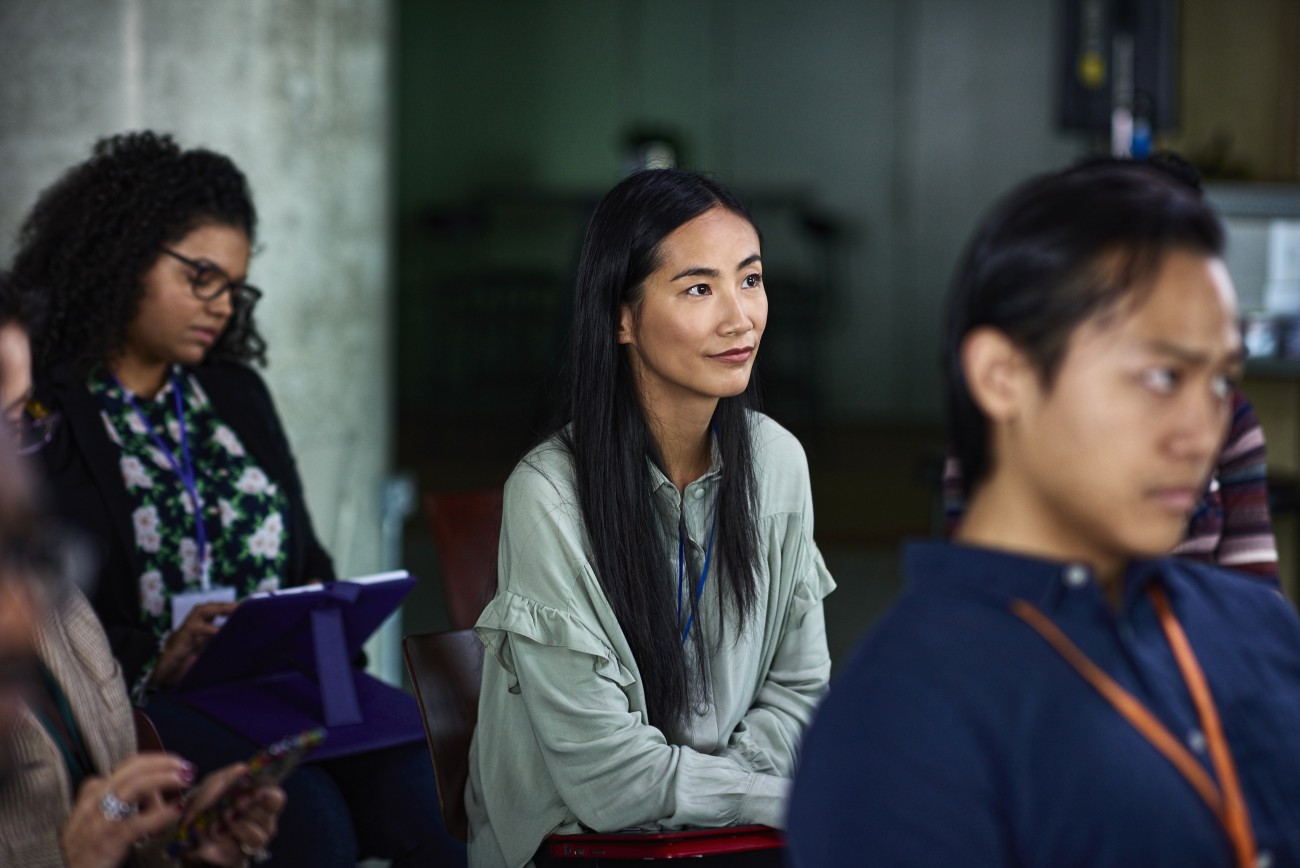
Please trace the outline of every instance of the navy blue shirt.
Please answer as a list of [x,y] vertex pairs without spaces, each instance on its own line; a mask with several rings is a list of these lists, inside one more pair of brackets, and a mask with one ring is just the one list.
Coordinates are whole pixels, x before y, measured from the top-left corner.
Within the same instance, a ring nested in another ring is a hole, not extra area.
[[1016,597],[1036,605],[1098,666],[1142,702],[1186,746],[1217,782],[1194,705],[1146,592],[1152,582],[1162,585],[1207,678],[1238,770],[1259,850],[1274,868],[1300,865],[1300,621],[1272,582],[1170,558],[1131,564],[1119,613],[1113,612],[1088,568],[963,546],[924,542],[906,548],[908,591],[865,640],[833,685],[805,740],[791,800],[788,829],[791,852],[799,868],[831,866],[1230,866],[1231,844],[1214,814],[1185,778],[1037,632],[1009,610]]

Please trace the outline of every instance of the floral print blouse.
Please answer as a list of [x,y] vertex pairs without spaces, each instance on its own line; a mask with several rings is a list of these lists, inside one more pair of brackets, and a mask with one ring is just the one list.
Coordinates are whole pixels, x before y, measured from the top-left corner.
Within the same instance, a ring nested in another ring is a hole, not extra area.
[[[172,463],[185,464],[173,390],[177,382],[181,385],[185,427],[206,536],[206,559],[211,585],[234,587],[238,598],[279,587],[287,559],[286,522],[290,504],[283,490],[260,468],[233,431],[216,414],[197,380],[177,366],[166,384],[152,400],[132,395],[148,426],[124,396],[122,387],[102,367],[91,376],[88,387],[97,400],[109,438],[121,448],[120,469],[132,506],[133,536],[142,567],[138,578],[141,622],[152,629],[161,644],[171,629],[173,596],[200,589],[203,566],[200,562],[194,504],[186,486]],[[172,454],[170,460],[151,436],[149,425]],[[140,684],[147,680],[153,664],[146,667]]]

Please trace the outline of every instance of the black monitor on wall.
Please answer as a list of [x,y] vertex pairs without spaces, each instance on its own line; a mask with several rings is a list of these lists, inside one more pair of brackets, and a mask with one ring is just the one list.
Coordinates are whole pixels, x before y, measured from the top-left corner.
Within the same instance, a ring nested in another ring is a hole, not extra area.
[[1127,108],[1134,116],[1146,119],[1152,130],[1169,130],[1177,125],[1177,0],[1063,0],[1063,47],[1060,60],[1060,124],[1067,129],[1102,132],[1111,129],[1113,111],[1118,107]]

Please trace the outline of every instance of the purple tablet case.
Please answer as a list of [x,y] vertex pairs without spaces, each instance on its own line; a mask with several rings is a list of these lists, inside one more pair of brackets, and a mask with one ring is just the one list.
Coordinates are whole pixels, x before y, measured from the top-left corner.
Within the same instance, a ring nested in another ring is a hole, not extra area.
[[251,597],[241,602],[171,695],[204,712],[260,744],[272,743],[287,734],[324,725],[330,736],[310,757],[316,761],[423,740],[425,731],[413,697],[351,666],[367,639],[397,607],[416,582],[407,572],[398,572],[333,583],[309,590],[294,589]]

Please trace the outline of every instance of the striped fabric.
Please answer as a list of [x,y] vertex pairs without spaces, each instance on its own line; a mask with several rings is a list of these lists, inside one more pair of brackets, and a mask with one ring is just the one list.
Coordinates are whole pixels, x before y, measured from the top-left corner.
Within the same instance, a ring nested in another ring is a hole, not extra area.
[[1254,409],[1240,392],[1234,392],[1233,420],[1208,490],[1189,524],[1185,540],[1173,551],[1176,555],[1276,579],[1278,575],[1276,546],[1268,504],[1266,448],[1263,433]]
[[[1263,433],[1254,409],[1240,391],[1234,391],[1231,426],[1214,473],[1200,504],[1189,522],[1185,538],[1172,552],[1178,556],[1274,579],[1278,578],[1277,553],[1268,504],[1266,447]],[[945,465],[943,484],[944,507],[950,536],[965,510],[960,465],[956,458],[949,456]]]

